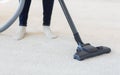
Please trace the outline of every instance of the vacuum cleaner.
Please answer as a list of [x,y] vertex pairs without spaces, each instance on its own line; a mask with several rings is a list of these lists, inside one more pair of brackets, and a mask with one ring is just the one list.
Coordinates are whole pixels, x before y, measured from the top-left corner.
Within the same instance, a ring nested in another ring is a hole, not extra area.
[[16,11],[12,17],[4,24],[2,26],[0,29],[0,32],[2,32],[9,28],[15,21],[22,11],[24,6],[25,0],[19,0],[20,2],[18,7]]
[[[84,59],[96,56],[103,54],[110,53],[111,51],[111,49],[107,47],[103,46],[95,47],[88,43],[87,44],[83,43],[78,32],[72,19],[65,4],[64,0],[59,0],[59,2],[62,8],[68,22],[73,33],[74,37],[74,38],[76,41],[78,45],[76,52],[74,55],[74,59],[76,59],[80,61],[80,60],[84,60]],[[4,24],[1,26],[4,26],[0,28],[0,32],[2,32],[9,28],[14,22],[20,14],[21,13],[24,6],[25,0],[20,0],[20,3],[18,8],[14,15]]]
[[74,36],[74,38],[76,41],[78,45],[77,50],[76,48],[76,53],[74,55],[74,59],[81,61],[82,60],[92,57],[97,56],[102,54],[106,54],[111,52],[111,49],[108,47],[103,46],[95,47],[88,43],[86,44],[82,42],[84,41],[82,41],[78,32],[72,19],[67,8],[65,3],[64,0],[59,0],[59,2],[65,15],[71,29]]

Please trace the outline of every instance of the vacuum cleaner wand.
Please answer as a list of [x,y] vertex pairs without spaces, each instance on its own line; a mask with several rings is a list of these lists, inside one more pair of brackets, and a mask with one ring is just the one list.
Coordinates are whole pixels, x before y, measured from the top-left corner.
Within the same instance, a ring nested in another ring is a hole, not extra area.
[[79,33],[78,33],[74,23],[71,17],[65,4],[63,0],[59,0],[59,2],[62,8],[68,22],[73,33],[75,39],[78,45],[79,44],[83,44],[83,43],[80,37]]
[[103,54],[111,52],[111,49],[107,47],[103,46],[95,47],[91,45],[88,43],[89,44],[84,44],[82,41],[78,32],[72,19],[65,4],[64,0],[58,0],[65,15],[71,29],[73,33],[75,39],[78,45],[76,53],[74,55],[74,59],[81,60],[92,57]]

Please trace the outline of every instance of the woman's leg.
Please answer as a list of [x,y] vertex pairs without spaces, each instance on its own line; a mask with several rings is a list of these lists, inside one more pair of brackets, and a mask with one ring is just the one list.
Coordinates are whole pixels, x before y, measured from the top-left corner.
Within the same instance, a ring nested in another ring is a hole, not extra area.
[[27,26],[27,22],[29,10],[31,2],[31,0],[25,0],[25,4],[23,10],[20,15],[19,18],[19,25],[22,26]]
[[43,0],[43,27],[45,35],[49,38],[53,38],[52,39],[56,38],[56,37],[52,32],[50,28],[50,25],[52,13],[54,2],[54,0]]
[[30,5],[31,4],[31,0],[25,0],[25,4],[23,9],[19,17],[19,29],[17,35],[19,35],[15,38],[18,40],[20,40],[24,38],[26,33],[26,29],[28,16]]
[[50,26],[51,17],[54,3],[54,0],[43,0],[43,25],[46,26]]

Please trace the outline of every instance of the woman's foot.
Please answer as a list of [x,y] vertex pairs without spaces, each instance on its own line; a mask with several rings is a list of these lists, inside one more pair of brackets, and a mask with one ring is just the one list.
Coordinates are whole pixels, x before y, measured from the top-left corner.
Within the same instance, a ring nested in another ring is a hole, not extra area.
[[25,37],[26,33],[26,26],[19,26],[19,30],[18,30],[16,39],[19,40],[23,39]]
[[53,34],[50,28],[50,26],[43,26],[43,31],[46,36],[47,37],[51,39],[53,39],[57,38],[57,36]]

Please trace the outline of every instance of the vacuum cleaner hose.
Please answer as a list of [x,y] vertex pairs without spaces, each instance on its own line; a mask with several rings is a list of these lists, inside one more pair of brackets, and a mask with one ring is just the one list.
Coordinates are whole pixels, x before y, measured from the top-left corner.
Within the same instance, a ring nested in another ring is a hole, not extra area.
[[20,3],[16,11],[12,17],[4,24],[2,26],[0,29],[0,32],[2,32],[9,28],[15,21],[17,18],[21,13],[23,9],[25,2],[25,0],[20,0]]

